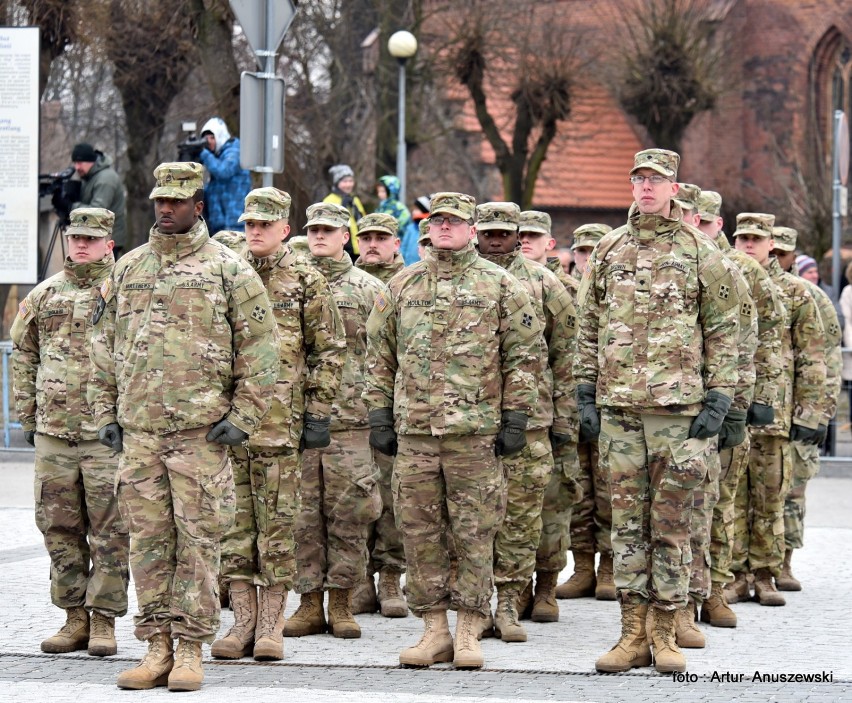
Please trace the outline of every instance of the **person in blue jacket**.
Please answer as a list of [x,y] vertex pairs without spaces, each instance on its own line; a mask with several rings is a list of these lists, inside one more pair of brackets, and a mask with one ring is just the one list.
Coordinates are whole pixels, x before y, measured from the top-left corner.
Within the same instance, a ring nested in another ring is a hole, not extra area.
[[398,199],[401,186],[400,180],[396,176],[386,175],[380,178],[376,187],[377,194],[380,201],[376,212],[387,213],[396,218],[399,224],[398,235],[401,241],[400,252],[407,266],[420,260],[417,243],[419,234],[418,226],[413,222],[410,210]]
[[218,117],[213,117],[204,124],[201,134],[207,141],[207,148],[202,150],[199,159],[209,173],[209,181],[205,186],[205,197],[204,218],[211,236],[221,230],[243,231],[245,226],[238,221],[243,212],[245,196],[252,190],[250,172],[240,167],[240,142],[238,138],[232,137],[224,121]]

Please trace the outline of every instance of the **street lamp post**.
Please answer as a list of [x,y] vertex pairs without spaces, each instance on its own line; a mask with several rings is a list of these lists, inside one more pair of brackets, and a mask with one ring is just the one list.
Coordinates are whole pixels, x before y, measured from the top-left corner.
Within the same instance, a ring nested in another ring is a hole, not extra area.
[[393,33],[388,41],[388,48],[390,55],[397,59],[399,66],[398,146],[397,151],[397,175],[401,184],[400,188],[399,199],[401,203],[406,204],[406,163],[407,153],[405,135],[406,76],[405,71],[406,61],[416,53],[417,47],[417,40],[410,32],[404,30]]

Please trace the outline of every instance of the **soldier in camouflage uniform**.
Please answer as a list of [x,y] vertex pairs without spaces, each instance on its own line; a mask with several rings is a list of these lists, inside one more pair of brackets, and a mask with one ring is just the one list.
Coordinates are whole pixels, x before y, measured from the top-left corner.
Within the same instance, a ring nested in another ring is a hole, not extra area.
[[[372,457],[379,470],[379,484],[382,501],[382,514],[369,528],[368,544],[369,554],[366,577],[353,594],[352,614],[381,612],[384,617],[407,617],[408,609],[400,584],[400,578],[405,569],[404,550],[401,537],[395,523],[391,485],[393,458],[371,448]],[[399,251],[400,241],[398,234],[399,221],[388,213],[371,213],[358,222],[360,255],[354,265],[386,283],[406,265]],[[379,571],[379,593],[376,593],[374,574]]]
[[[424,260],[406,268],[389,282],[390,292],[378,296],[368,324],[368,373],[364,397],[370,410],[371,444],[385,454],[396,455],[393,480],[395,512],[406,550],[408,606],[424,619],[424,635],[416,645],[400,652],[401,665],[424,666],[453,660],[457,668],[480,668],[484,662],[478,639],[492,593],[493,540],[504,513],[506,483],[499,458],[523,451],[527,421],[535,411],[541,360],[541,328],[524,287],[507,271],[479,257],[473,245],[475,200],[466,194],[444,192],[433,195],[429,232],[432,244]],[[458,576],[451,584],[447,539],[454,541],[458,559]],[[459,609],[455,642],[449,632],[446,610],[451,607]]]
[[[819,433],[814,442],[806,443],[795,440],[792,444],[792,476],[790,489],[786,496],[784,505],[785,553],[781,574],[775,580],[778,591],[801,591],[801,584],[792,573],[791,562],[793,550],[803,547],[805,507],[805,491],[807,482],[819,472],[819,447],[824,442],[829,425],[836,412],[841,385],[842,354],[840,350],[842,341],[841,330],[837,314],[829,297],[820,287],[804,278],[799,277],[811,294],[817,307],[825,333],[824,346],[826,373],[824,388],[824,412],[819,424]],[[772,229],[775,246],[773,253],[784,271],[794,273],[797,232],[793,228],[776,227]]]
[[[201,644],[212,642],[219,627],[220,606],[217,579],[220,563],[220,542],[234,519],[234,485],[226,445],[241,445],[260,425],[278,370],[278,333],[263,283],[248,263],[209,237],[203,218],[202,166],[198,163],[161,163],[154,172],[157,183],[151,194],[156,218],[148,243],[124,255],[100,290],[91,358],[95,369],[87,391],[102,442],[121,453],[116,483],[119,505],[131,536],[130,562],[138,598],[135,635],[148,643],[148,651],[139,666],[118,675],[120,688],[145,689],[168,684],[170,690],[197,690],[202,683]],[[173,654],[172,638],[179,639]]]
[[693,184],[680,182],[677,195],[674,200],[681,208],[682,216],[682,220],[688,224],[697,227],[700,221],[700,216],[698,210],[698,199],[701,193],[701,189],[697,185]]
[[708,439],[718,434],[732,399],[737,378],[735,350],[738,332],[738,306],[734,276],[719,251],[699,231],[681,222],[681,208],[671,200],[678,190],[675,180],[680,157],[672,151],[652,149],[637,153],[631,175],[635,204],[631,206],[627,224],[602,237],[590,258],[580,287],[578,351],[574,368],[580,409],[581,438],[592,439],[599,434],[600,461],[611,480],[614,577],[622,612],[622,636],[614,648],[595,663],[601,671],[624,671],[651,663],[649,639],[654,648],[656,669],[661,672],[685,670],[686,662],[675,640],[675,611],[686,606],[690,571],[690,523],[695,489],[701,486],[707,470]]
[[[557,588],[556,597],[568,599],[592,596],[599,600],[616,600],[616,594],[613,576],[611,539],[610,535],[612,519],[609,480],[600,467],[597,439],[581,442],[578,446],[579,465],[580,469],[576,486],[577,502],[570,516],[570,531],[568,543],[572,552],[574,563],[574,572],[568,580]],[[577,274],[583,276],[589,257],[598,241],[613,229],[607,225],[592,222],[574,230],[572,248]],[[601,554],[597,576],[595,572],[595,551]]]
[[244,231],[221,230],[211,237],[212,240],[219,242],[238,254],[242,254],[246,247],[246,236]]
[[738,390],[719,437],[720,476],[715,506],[712,510],[709,551],[710,593],[701,610],[701,620],[720,627],[736,627],[736,615],[728,606],[723,590],[725,585],[732,582],[731,561],[734,537],[734,494],[748,461],[750,439],[745,425],[755,427],[769,424],[774,418],[773,406],[776,400],[781,368],[776,362],[781,353],[781,334],[785,313],[777,290],[764,269],[748,255],[731,247],[722,231],[721,196],[714,191],[701,191],[695,204],[699,220],[698,227],[714,241],[745,278],[748,289],[747,297],[741,305],[741,328],[746,330],[750,327],[744,324],[752,309],[757,318],[757,350],[753,356],[753,384],[744,383],[743,368],[748,379],[752,378],[748,362],[750,345],[740,340],[740,361],[747,360],[741,368]]
[[328,446],[331,407],[338,390],[345,361],[346,343],[342,323],[327,281],[316,269],[295,254],[284,241],[289,234],[290,195],[271,186],[252,190],[245,198],[245,210],[238,220],[245,223],[247,248],[244,256],[263,281],[280,334],[278,375],[267,413],[259,429],[250,437],[248,446],[230,448],[236,495],[235,523],[222,542],[222,576],[228,587],[236,622],[226,635],[212,644],[211,653],[216,658],[237,659],[252,653],[256,660],[279,660],[283,658],[284,606],[295,577],[296,559],[293,527],[299,511],[300,451]]
[[779,291],[785,310],[785,324],[782,330],[782,347],[780,357],[782,370],[772,424],[751,428],[748,466],[739,482],[735,499],[735,535],[732,568],[736,579],[724,590],[728,603],[749,598],[749,586],[746,578],[749,568],[754,574],[755,598],[761,605],[780,606],[786,602],[774,586],[773,577],[779,577],[784,556],[784,499],[791,485],[792,475],[791,441],[809,443],[817,441],[824,410],[824,333],[816,306],[802,280],[782,270],[776,258],[770,255],[775,246],[773,234],[774,215],[761,213],[742,213],[737,216],[736,246],[762,265]]
[[[506,516],[495,537],[494,552],[494,575],[498,597],[495,625],[495,633],[507,642],[527,641],[527,634],[518,620],[517,601],[535,572],[536,580],[531,617],[536,622],[556,622],[560,618],[555,596],[556,580],[560,569],[536,569],[536,556],[542,532],[542,500],[554,469],[552,447],[575,446],[577,432],[576,399],[571,367],[575,351],[576,313],[573,301],[557,277],[544,267],[526,259],[519,246],[520,209],[515,203],[492,202],[479,205],[476,210],[476,229],[480,255],[505,269],[523,284],[536,311],[542,331],[538,404],[526,427],[527,444],[521,452],[503,459],[503,466],[508,480]],[[577,468],[576,456],[573,452],[571,466],[560,465],[560,469],[576,476]]]
[[418,239],[418,250],[419,260],[424,260],[426,254],[426,250],[431,246],[431,240],[429,232],[429,223],[428,218],[423,218],[418,223],[419,234]]
[[86,398],[92,330],[91,321],[100,286],[114,267],[112,231],[114,213],[102,208],[77,208],[70,213],[70,224],[65,233],[70,251],[63,270],[37,286],[21,303],[10,333],[13,343],[12,366],[18,415],[28,443],[35,446],[35,487],[36,521],[51,559],[51,601],[66,612],[66,621],[61,630],[41,643],[41,650],[52,654],[87,649],[91,656],[105,656],[117,653],[113,621],[127,612],[128,564],[128,532],[119,514],[113,487],[118,455],[98,442],[96,422]]
[[[338,638],[359,638],[362,632],[351,611],[352,590],[363,580],[366,569],[367,538],[370,525],[381,515],[381,498],[378,483],[378,469],[372,461],[368,437],[367,410],[360,396],[364,386],[364,362],[366,351],[366,322],[376,296],[387,289],[381,281],[354,266],[343,247],[349,238],[349,210],[335,203],[316,203],[307,209],[307,237],[310,250],[309,260],[327,278],[345,329],[347,356],[340,387],[332,405],[329,446],[323,449],[309,449],[302,455],[302,505],[296,524],[297,592],[301,594],[300,607],[286,622],[284,636],[302,636],[330,632]],[[328,621],[323,608],[324,591],[329,591]]]

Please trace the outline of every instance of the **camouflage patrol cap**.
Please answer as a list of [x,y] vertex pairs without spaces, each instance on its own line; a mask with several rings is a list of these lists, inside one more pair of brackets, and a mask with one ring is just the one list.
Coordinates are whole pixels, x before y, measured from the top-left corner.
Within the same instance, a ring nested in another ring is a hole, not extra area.
[[65,236],[76,235],[84,235],[94,237],[111,237],[115,217],[113,212],[104,208],[78,208],[71,211],[70,216],[70,224],[65,231]]
[[630,173],[631,176],[638,170],[644,168],[649,168],[671,179],[676,179],[680,158],[679,154],[675,152],[663,149],[646,149],[635,154],[634,159],[634,166]]
[[598,241],[606,234],[613,229],[608,225],[598,223],[584,224],[573,231],[574,240],[571,249],[576,249],[580,247],[595,247]]
[[720,194],[714,191],[706,191],[702,190],[697,201],[697,210],[702,221],[711,221],[719,217],[721,212],[722,198]]
[[305,228],[316,225],[323,225],[336,228],[343,227],[348,227],[350,216],[350,211],[341,205],[334,203],[321,202],[313,204],[307,208],[306,213],[308,220]]
[[772,228],[772,234],[774,241],[774,248],[782,251],[789,252],[795,251],[797,239],[797,230],[787,227],[778,226]]
[[431,238],[429,232],[429,218],[424,218],[419,221],[418,226],[419,229],[418,244],[422,244],[431,243]]
[[733,236],[735,238],[742,234],[752,234],[761,237],[772,237],[775,218],[773,214],[759,213],[739,213],[736,219],[737,226]]
[[193,162],[167,162],[159,165],[153,172],[156,179],[156,184],[148,199],[163,198],[169,198],[181,200],[192,198],[198,190],[203,188],[203,168],[201,164]]
[[397,236],[399,224],[397,219],[388,213],[371,213],[361,218],[358,223],[358,231],[359,235],[367,232],[374,232],[393,236]]
[[466,194],[453,192],[440,192],[434,194],[431,199],[431,209],[430,214],[441,214],[454,215],[466,220],[471,220],[475,217],[476,201],[472,196]]
[[700,188],[696,185],[688,183],[679,183],[679,190],[673,199],[684,209],[697,210],[697,201],[701,192]]
[[500,230],[517,231],[520,220],[520,208],[516,203],[508,202],[488,202],[476,206],[476,225],[477,231]]
[[244,212],[239,218],[239,223],[247,220],[260,221],[276,221],[288,218],[291,204],[291,196],[286,192],[273,187],[263,187],[251,191],[245,198]]
[[547,235],[551,235],[551,218],[549,214],[545,212],[533,210],[530,210],[521,212],[520,219],[519,232],[532,232]]

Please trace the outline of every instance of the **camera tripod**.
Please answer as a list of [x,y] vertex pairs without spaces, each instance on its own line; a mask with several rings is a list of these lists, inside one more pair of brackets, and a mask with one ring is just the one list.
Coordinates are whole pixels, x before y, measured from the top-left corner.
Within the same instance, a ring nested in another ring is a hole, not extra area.
[[40,271],[39,276],[39,281],[45,280],[50,263],[57,239],[59,240],[63,259],[63,262],[66,254],[65,249],[64,233],[69,223],[61,217],[57,217]]

